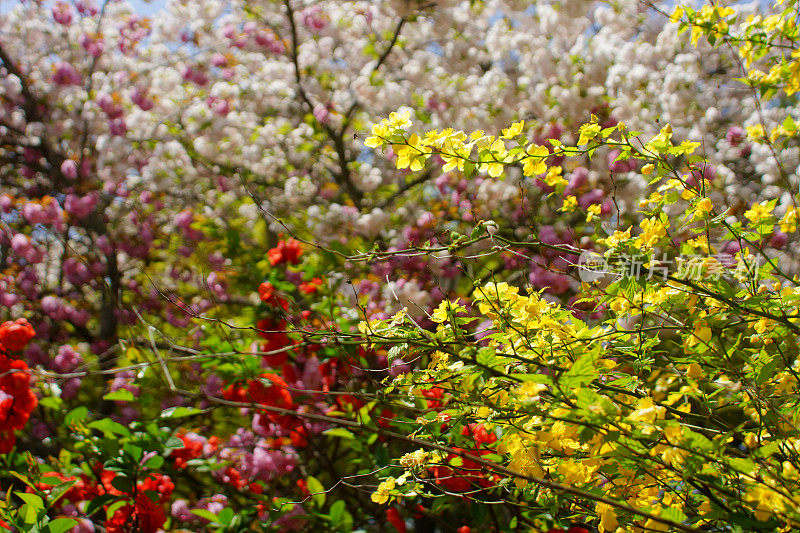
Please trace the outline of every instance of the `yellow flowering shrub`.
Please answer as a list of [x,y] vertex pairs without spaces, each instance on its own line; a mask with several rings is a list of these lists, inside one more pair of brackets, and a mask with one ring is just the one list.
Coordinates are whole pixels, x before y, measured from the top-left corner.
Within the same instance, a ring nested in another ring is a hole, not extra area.
[[[499,135],[448,130],[412,134],[410,121],[394,116],[373,127],[367,146],[394,151],[399,168],[424,168],[437,155],[446,170],[501,180],[510,166],[520,167],[524,177],[537,177],[550,187],[562,213],[577,213],[590,223],[602,213],[599,203],[582,208],[566,188],[561,169],[602,146],[618,151],[617,160],[635,160],[649,188],[643,192],[634,224],[598,225],[585,250],[508,234],[479,225],[464,247],[552,250],[575,257],[588,250],[604,267],[586,277],[581,262],[573,266],[582,286],[576,301],[588,304],[594,314],[587,316],[522,283],[476,277],[472,293],[457,301],[444,300],[429,318],[436,327],[427,330],[408,314],[362,330],[364,343],[400,346],[393,354],[412,353],[422,365],[387,382],[387,393],[400,394],[423,413],[409,432],[423,448],[397,459],[394,466],[428,497],[454,493],[489,501],[494,497],[523,509],[530,523],[591,518],[598,531],[784,531],[800,528],[800,342],[800,285],[757,244],[775,231],[797,232],[797,207],[776,214],[776,199],[733,209],[710,197],[711,183],[689,175],[703,160],[696,152],[701,143],[677,139],[668,123],[650,137],[627,129],[623,124],[603,129],[594,116],[576,132],[574,146],[551,140],[547,146],[529,141],[524,122],[513,123]],[[739,20],[734,8],[708,5],[698,10],[678,6],[671,18],[691,31],[691,41],[732,42],[747,64],[763,64],[765,50],[782,59],[764,72],[753,66],[745,81],[758,86],[764,98],[780,89],[789,95],[799,91],[800,54],[771,46],[780,39],[796,44],[796,1],[776,18]],[[717,250],[713,243],[725,240],[741,244],[731,251]],[[658,269],[665,258],[679,264],[678,272]],[[387,485],[382,484],[372,499],[387,501]],[[795,135],[788,121],[778,135]],[[750,136],[771,142],[762,129]]]

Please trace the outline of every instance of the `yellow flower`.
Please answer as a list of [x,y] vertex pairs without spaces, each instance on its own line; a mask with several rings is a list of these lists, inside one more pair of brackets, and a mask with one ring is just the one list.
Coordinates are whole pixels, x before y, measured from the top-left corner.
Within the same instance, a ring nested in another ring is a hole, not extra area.
[[671,125],[667,124],[661,129],[659,133],[650,140],[645,146],[646,149],[652,152],[659,153],[665,153],[672,145],[671,140],[673,132]]
[[407,146],[402,146],[394,145],[397,155],[396,168],[401,169],[408,168],[413,171],[423,170],[426,159],[430,156],[430,152],[426,151],[424,145],[420,143],[418,135],[414,134],[407,140]]
[[784,215],[779,222],[781,231],[787,233],[789,233],[797,231],[797,226],[798,214],[800,214],[800,209],[793,207],[789,207]]
[[702,368],[698,363],[690,363],[686,369],[686,375],[691,378],[695,379],[703,377],[704,375]]
[[665,447],[661,454],[661,457],[664,462],[670,465],[674,468],[676,468],[683,464],[684,460],[690,453],[680,448],[674,447]]
[[390,135],[390,131],[386,123],[382,121],[382,123],[374,124],[371,129],[372,136],[369,137],[365,140],[364,145],[369,148],[377,148],[383,146],[386,138]]
[[753,324],[753,327],[757,333],[762,334],[772,330],[776,324],[774,321],[767,318],[761,318]]
[[770,218],[772,216],[772,212],[774,208],[769,206],[765,203],[760,203],[756,204],[753,204],[750,209],[745,212],[744,215],[753,225],[757,225],[766,219]]
[[634,244],[643,249],[650,248],[657,244],[666,234],[666,226],[656,217],[651,217],[641,221],[640,226],[643,231],[637,238]]
[[561,211],[566,212],[570,212],[574,211],[577,207],[577,199],[574,195],[570,195],[565,197]]
[[763,125],[759,124],[752,126],[747,126],[746,129],[748,138],[755,140],[759,140],[763,139],[766,135],[766,133]]
[[389,492],[395,488],[396,481],[393,477],[389,477],[384,481],[380,483],[375,492],[371,496],[371,500],[375,503],[379,504],[383,504],[387,502],[389,498]]
[[707,344],[711,341],[712,335],[712,331],[706,324],[701,321],[699,321],[695,324],[692,336],[687,339],[686,344],[691,347],[700,343]]
[[773,489],[762,485],[758,485],[748,490],[744,497],[745,501],[755,505],[753,512],[756,520],[765,521],[772,516],[786,512],[786,505],[787,501],[785,497]]
[[579,138],[578,145],[584,145],[594,138],[600,133],[601,129],[600,125],[595,123],[590,123],[588,124],[584,124],[580,127],[579,132],[580,137]]
[[641,172],[644,175],[648,175],[652,174],[655,168],[653,164],[647,164],[642,167]]
[[658,419],[663,419],[666,413],[666,409],[662,406],[656,405],[652,398],[648,396],[638,400],[637,405],[638,409],[628,415],[628,420],[643,422],[651,424]]
[[445,299],[438,306],[433,312],[431,316],[431,321],[438,323],[442,323],[448,320],[448,310],[454,308],[453,304],[449,301]]
[[567,182],[561,175],[562,167],[558,166],[554,166],[549,168],[544,179],[546,184],[552,187],[557,187],[560,185],[566,186]]
[[561,459],[557,464],[555,469],[560,475],[564,476],[564,482],[570,485],[579,484],[584,484],[589,482],[596,467],[589,467],[582,461],[577,461],[569,459],[565,460]]
[[494,177],[499,177],[504,172],[504,164],[507,160],[507,151],[504,142],[500,139],[496,139],[489,147],[488,149],[492,158],[491,160],[482,162],[479,166],[479,170],[486,170],[489,176]]
[[656,521],[652,519],[648,519],[644,526],[645,531],[650,531],[665,532],[669,530],[669,526],[660,522]]
[[532,402],[540,400],[540,393],[548,389],[547,385],[530,381],[526,381],[516,388],[516,392],[521,398],[522,402]]
[[547,171],[547,167],[545,161],[549,154],[549,150],[544,146],[532,145],[525,150],[528,156],[525,160],[523,168],[523,174],[528,177],[541,174]]
[[693,210],[695,219],[702,218],[713,209],[713,205],[710,199],[706,198],[702,198],[701,200],[696,203]]
[[600,502],[595,506],[595,511],[600,519],[599,529],[600,533],[615,531],[618,526],[618,522],[614,509],[611,505]]
[[407,109],[401,112],[394,112],[390,113],[388,120],[389,125],[395,128],[405,128],[411,125],[412,123],[410,120],[411,113],[411,109]]
[[611,235],[605,238],[600,240],[601,244],[605,244],[611,248],[617,247],[621,242],[626,241],[631,238],[631,232],[632,228],[630,227],[624,231],[616,231]]
[[629,301],[623,297],[616,297],[610,304],[610,309],[619,314],[621,314],[631,308],[631,305]]
[[602,206],[599,204],[593,204],[588,207],[587,211],[588,213],[586,218],[586,222],[591,222],[594,218],[599,216],[601,214]]
[[676,23],[680,21],[682,18],[684,14],[684,10],[683,6],[678,5],[675,9],[672,14],[669,18],[670,22]]
[[417,467],[424,465],[427,461],[428,457],[428,453],[421,449],[406,454],[401,457],[399,461],[401,465],[406,468],[410,468]]
[[521,134],[522,130],[524,126],[524,120],[512,124],[509,128],[502,130],[502,138],[511,139]]

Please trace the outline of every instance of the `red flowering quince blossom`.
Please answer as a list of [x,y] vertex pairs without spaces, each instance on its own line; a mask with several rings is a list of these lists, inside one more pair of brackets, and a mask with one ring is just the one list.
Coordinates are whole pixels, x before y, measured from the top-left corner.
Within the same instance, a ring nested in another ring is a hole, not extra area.
[[274,286],[269,282],[262,282],[258,288],[259,296],[262,302],[268,305],[285,310],[289,309],[287,300],[278,295]]
[[171,452],[170,457],[174,459],[174,465],[176,469],[182,469],[187,467],[187,463],[189,460],[198,458],[202,456],[205,443],[201,440],[193,438],[181,431],[177,436],[183,442],[184,446],[183,448],[176,449]]
[[23,429],[38,401],[30,387],[30,375],[27,371],[28,367],[24,361],[12,359],[8,357],[7,351],[21,351],[36,334],[31,326],[24,318],[13,322],[4,322],[0,327],[0,453],[9,453],[16,442],[15,430]]
[[157,473],[153,473],[137,484],[135,496],[133,496],[133,503],[116,509],[112,517],[106,523],[106,532],[111,533],[127,533],[136,531],[142,533],[155,533],[161,529],[166,521],[166,515],[163,505],[169,501],[175,486],[170,477]]
[[15,321],[8,321],[0,324],[0,344],[8,350],[16,352],[22,350],[35,335],[34,329],[26,319],[22,318]]
[[259,404],[287,409],[291,409],[294,405],[291,394],[288,389],[288,386],[284,379],[275,374],[269,373],[261,374],[261,379],[272,384],[266,385],[260,380],[250,380],[245,387],[232,385],[223,391],[223,397],[228,400],[246,403],[254,402]]
[[268,251],[268,258],[272,267],[283,263],[297,264],[302,253],[300,243],[296,240],[291,238],[287,240],[282,240],[278,242],[277,246]]
[[275,367],[280,366],[286,362],[288,358],[286,351],[278,351],[283,349],[291,343],[291,341],[286,333],[286,322],[282,320],[275,321],[269,318],[265,318],[255,323],[259,336],[266,340],[261,345],[261,350],[268,354],[264,356],[266,361],[270,366]]
[[323,282],[321,278],[316,277],[308,282],[304,282],[300,284],[299,289],[303,294],[310,295],[316,293],[319,288],[321,287]]

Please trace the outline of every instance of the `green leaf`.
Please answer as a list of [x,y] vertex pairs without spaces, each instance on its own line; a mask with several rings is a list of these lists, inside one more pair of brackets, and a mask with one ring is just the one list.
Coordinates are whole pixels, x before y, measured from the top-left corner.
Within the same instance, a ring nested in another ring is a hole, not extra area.
[[70,518],[61,517],[50,521],[47,525],[45,530],[49,533],[64,533],[72,528],[78,524],[77,520]]
[[342,500],[336,500],[330,507],[330,519],[334,526],[343,518],[343,514],[346,510],[346,503]]
[[661,517],[672,521],[677,523],[681,523],[687,519],[687,516],[679,509],[671,507],[665,507],[661,512]]
[[38,404],[49,409],[58,410],[62,407],[63,401],[60,397],[54,396],[49,396],[43,398],[39,400]]
[[219,522],[226,526],[230,525],[234,517],[234,512],[232,508],[226,507],[221,510],[218,514]]
[[98,510],[109,503],[117,499],[117,497],[109,494],[105,494],[97,497],[91,500],[87,506],[85,512],[86,516],[90,516]]
[[213,523],[222,524],[219,520],[217,515],[205,509],[194,509],[189,512],[196,515]]
[[51,489],[48,498],[48,506],[53,506],[71,487],[77,483],[77,479],[61,483],[62,484],[57,485]]
[[143,466],[148,469],[157,470],[161,468],[165,461],[164,457],[160,455],[154,455],[145,462]]
[[204,411],[194,407],[173,407],[165,410],[161,413],[161,418],[167,418],[171,419],[180,418],[200,414]]
[[104,418],[90,423],[89,427],[100,431],[104,433],[104,435],[114,437],[112,436],[120,435],[130,437],[130,431],[122,425],[108,418]]
[[32,524],[37,521],[37,517],[40,511],[44,512],[44,501],[38,495],[29,493],[15,492],[18,497],[22,499],[25,503],[21,508],[19,512],[26,524]]
[[334,437],[340,437],[348,440],[352,440],[355,438],[352,432],[344,428],[334,428],[323,431],[323,434]]
[[11,470],[10,474],[16,477],[22,481],[24,483],[31,488],[35,490],[38,490],[34,484],[25,476],[17,472]]
[[107,507],[106,512],[106,516],[109,520],[113,516],[116,511],[117,510],[129,504],[129,502],[125,500],[118,500],[113,503]]
[[14,493],[20,498],[28,505],[36,509],[44,509],[44,502],[41,497],[35,494],[19,492]]
[[128,401],[128,402],[136,400],[135,396],[129,391],[121,388],[113,392],[107,394],[103,396],[103,400],[116,401]]
[[111,480],[111,485],[118,490],[125,493],[129,493],[133,491],[133,484],[131,479],[127,477],[118,475]]
[[312,497],[315,504],[318,508],[322,508],[324,505],[326,499],[326,495],[324,487],[319,480],[312,476],[307,477],[307,488]]
[[71,426],[83,421],[88,417],[88,408],[84,406],[80,406],[73,409],[66,414],[64,418],[64,426]]
[[128,443],[123,446],[123,450],[131,457],[134,462],[138,463],[143,456],[144,452],[142,448],[132,444]]
[[594,353],[586,353],[580,357],[573,363],[572,367],[559,378],[558,382],[561,387],[568,389],[577,389],[593,381],[599,374],[594,364],[600,354]]
[[704,452],[708,452],[714,450],[714,445],[708,438],[701,434],[687,429],[685,429],[684,434],[686,437],[690,448],[695,448]]
[[755,378],[755,383],[758,387],[764,384],[764,383],[775,375],[777,367],[782,362],[780,356],[774,356],[759,369]]

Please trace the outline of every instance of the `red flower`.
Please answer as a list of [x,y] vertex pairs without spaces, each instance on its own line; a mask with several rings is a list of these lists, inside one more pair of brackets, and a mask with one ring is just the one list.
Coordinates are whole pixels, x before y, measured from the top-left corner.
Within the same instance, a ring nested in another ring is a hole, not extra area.
[[117,496],[122,496],[126,494],[113,486],[112,481],[116,477],[116,473],[112,471],[103,469],[100,473],[99,477],[101,481],[102,486],[106,493]]
[[240,472],[233,467],[228,467],[224,472],[222,480],[237,488],[241,488],[247,485],[247,481],[242,479]]
[[339,410],[347,412],[349,407],[354,412],[358,412],[359,409],[364,406],[364,402],[358,398],[352,395],[348,394],[344,394],[342,395],[338,395],[335,401],[339,405]]
[[268,258],[272,266],[274,266],[286,262],[292,264],[296,264],[299,262],[299,258],[302,252],[300,248],[300,243],[294,239],[291,238],[286,241],[281,240],[276,247],[269,250],[268,253]]
[[390,522],[399,533],[406,533],[406,526],[399,512],[394,506],[386,510],[386,517],[388,522]]
[[263,302],[267,302],[273,297],[274,293],[274,286],[269,282],[264,282],[259,285],[258,290],[260,298]]
[[65,499],[73,503],[90,500],[98,496],[99,492],[98,487],[95,481],[85,475],[82,475],[77,481],[64,495]]
[[437,408],[442,406],[442,402],[441,400],[444,396],[444,389],[438,387],[434,387],[430,389],[425,389],[421,390],[422,395],[427,398],[426,403],[429,409]]
[[270,282],[262,282],[259,287],[258,290],[260,298],[264,303],[275,307],[279,307],[285,310],[288,309],[288,302],[283,298],[282,298],[276,293],[275,288]]
[[254,402],[266,405],[288,409],[293,407],[293,401],[286,382],[279,376],[275,374],[268,373],[260,375],[262,379],[273,384],[267,386],[261,381],[249,381],[249,396]]
[[158,496],[161,503],[167,502],[175,487],[175,486],[170,477],[159,473],[150,473],[147,478],[146,478],[137,485],[140,492],[150,491],[154,492]]
[[[485,476],[481,468],[481,465],[470,459],[464,458],[451,453],[447,457],[446,461],[448,462],[459,457],[460,467],[453,467],[442,465],[435,466],[430,469],[435,478],[437,483],[443,486],[447,490],[451,492],[466,492],[475,488],[476,485],[486,488],[492,486],[492,482]],[[453,449],[460,452],[466,451],[459,448]]]
[[204,444],[201,440],[194,440],[182,433],[177,434],[184,444],[184,447],[179,449],[173,450],[170,455],[175,461],[174,466],[178,469],[185,468],[188,460],[194,459],[202,456]]
[[296,427],[290,431],[290,438],[292,446],[296,448],[303,448],[308,445],[307,432],[306,428],[299,423],[299,420]]
[[36,406],[38,401],[30,387],[30,375],[27,371],[27,364],[20,360],[10,360],[0,353],[0,454],[10,452],[16,441],[14,431],[21,429],[26,425],[32,411]]
[[305,282],[300,284],[299,289],[302,293],[309,295],[315,293],[321,286],[323,282],[321,278],[314,278],[309,282]]
[[26,319],[22,318],[13,322],[9,321],[0,324],[0,343],[7,349],[11,351],[21,351],[35,335],[34,329]]
[[291,342],[285,331],[286,325],[285,321],[275,321],[269,318],[265,318],[256,322],[256,327],[259,335],[267,341],[260,346],[263,352],[278,352],[263,356],[265,361],[270,367],[277,367],[283,365],[287,359],[287,355],[286,351],[277,351],[287,347]]
[[471,532],[471,528],[468,526],[462,526],[457,529],[457,533],[469,533]]
[[461,434],[465,436],[472,436],[476,444],[476,447],[479,448],[484,445],[491,444],[497,441],[497,437],[495,433],[487,430],[483,424],[475,424],[473,423],[463,428]]
[[223,398],[227,400],[242,403],[250,403],[248,399],[247,393],[247,389],[245,387],[238,385],[231,385],[223,390]]
[[146,495],[141,493],[137,495],[134,505],[127,505],[117,509],[111,519],[106,522],[106,529],[107,533],[130,533],[134,532],[141,533],[155,533],[160,530],[166,521],[166,515],[164,509],[158,505]]
[[385,428],[392,428],[392,421],[397,415],[389,409],[382,409],[380,415],[377,419],[378,426]]

